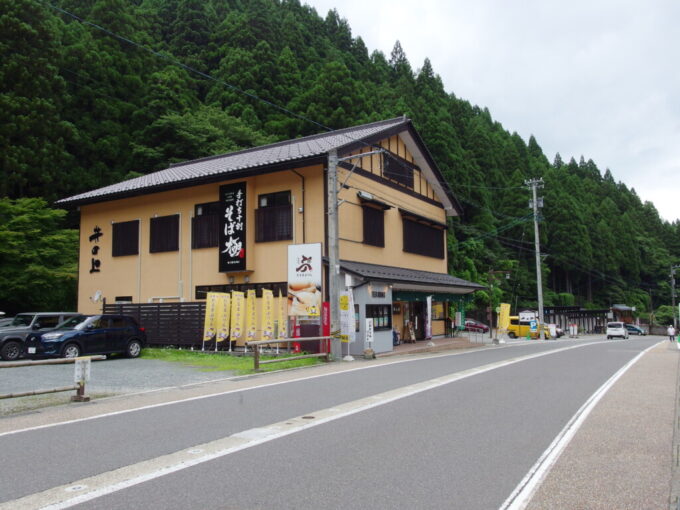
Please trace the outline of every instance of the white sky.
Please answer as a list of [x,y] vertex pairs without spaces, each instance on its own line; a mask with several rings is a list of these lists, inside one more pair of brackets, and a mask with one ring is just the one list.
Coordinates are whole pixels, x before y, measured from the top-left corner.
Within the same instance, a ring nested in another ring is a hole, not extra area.
[[349,23],[354,37],[361,36],[370,52],[380,49],[388,58],[396,40],[400,42],[414,70],[419,69],[428,56],[436,73],[442,77],[446,90],[481,107],[488,107],[494,119],[511,132],[516,131],[526,142],[532,133],[551,163],[558,151],[566,163],[570,157],[592,159],[603,173],[609,167],[615,179],[635,189],[642,200],[653,202],[663,219],[672,221],[680,218],[680,150],[680,0],[422,0],[416,3],[393,0],[303,0],[323,17],[334,7]]

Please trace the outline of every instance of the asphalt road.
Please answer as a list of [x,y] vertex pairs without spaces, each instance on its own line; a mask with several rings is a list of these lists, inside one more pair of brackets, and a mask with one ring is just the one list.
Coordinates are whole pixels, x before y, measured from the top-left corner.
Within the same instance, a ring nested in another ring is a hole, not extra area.
[[[267,378],[253,379],[252,387],[218,395],[94,419],[0,435],[3,474],[0,478],[0,502],[7,502],[7,508],[31,507],[37,500],[12,501],[45,491],[39,504],[86,495],[79,508],[241,508],[372,508],[450,508],[473,509],[499,508],[586,400],[619,369],[659,339],[645,338],[622,341],[563,341],[526,344],[429,357],[403,359],[387,364],[357,366],[362,369],[311,377],[296,371],[286,383],[267,385]],[[97,497],[88,499],[94,489]]]

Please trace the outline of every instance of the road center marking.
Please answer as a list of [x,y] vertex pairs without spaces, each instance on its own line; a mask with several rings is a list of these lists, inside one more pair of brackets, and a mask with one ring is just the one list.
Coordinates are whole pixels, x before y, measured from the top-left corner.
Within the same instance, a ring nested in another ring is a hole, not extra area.
[[570,346],[558,349],[508,359],[377,394],[265,426],[242,431],[221,439],[198,445],[152,459],[130,465],[0,504],[0,510],[31,509],[57,510],[67,508],[135,486],[209,461],[295,433],[427,391],[470,377],[521,362],[593,344],[589,343]]

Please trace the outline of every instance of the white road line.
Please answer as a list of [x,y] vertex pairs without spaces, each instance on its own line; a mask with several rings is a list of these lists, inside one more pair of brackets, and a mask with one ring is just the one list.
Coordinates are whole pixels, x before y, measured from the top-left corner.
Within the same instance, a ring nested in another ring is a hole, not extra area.
[[644,355],[662,342],[659,342],[642,351],[619,370],[599,388],[598,388],[572,417],[550,445],[543,453],[518,485],[498,510],[521,510],[526,507],[549,471],[596,405],[617,380]]
[[243,431],[218,440],[184,449],[177,452],[127,466],[1,504],[0,510],[34,509],[55,510],[68,508],[173,473],[255,446],[307,429],[314,427],[405,398],[467,378],[524,361],[586,346],[592,344],[579,344],[549,351],[512,358],[392,390],[314,412],[301,417],[296,417],[266,426]]
[[[322,374],[318,374],[301,377],[285,381],[279,381],[243,388],[223,391],[214,393],[154,404],[151,404],[135,408],[105,413],[79,418],[8,431],[0,433],[0,437],[12,435],[81,422],[93,420],[151,409],[221,396],[230,394],[255,390],[313,379],[325,377],[385,366],[403,363],[416,362],[426,359],[470,354],[481,351],[468,351],[464,352],[452,353],[443,354],[426,358],[410,359],[405,359],[359,367]],[[603,341],[596,341],[576,345],[569,348],[581,347],[601,343]],[[549,352],[558,352],[565,349],[561,349]]]

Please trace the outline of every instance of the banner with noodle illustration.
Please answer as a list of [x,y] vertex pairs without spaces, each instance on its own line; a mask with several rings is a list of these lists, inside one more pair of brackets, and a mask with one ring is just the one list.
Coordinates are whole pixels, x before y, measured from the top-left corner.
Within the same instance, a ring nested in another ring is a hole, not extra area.
[[273,292],[268,289],[263,289],[262,293],[261,308],[261,316],[262,340],[272,340],[274,337],[274,299]]
[[212,341],[216,335],[216,325],[217,309],[220,293],[208,292],[206,299],[206,310],[204,324],[203,342]]
[[237,343],[235,345],[243,345],[244,337],[245,307],[245,295],[243,292],[233,291],[231,295],[231,317],[230,340]]
[[246,314],[245,319],[246,323],[245,330],[245,341],[252,341],[256,340],[256,330],[257,326],[256,321],[256,292],[253,288],[247,291],[246,300]]
[[226,340],[230,334],[230,310],[231,298],[229,294],[223,293],[219,293],[216,308],[216,317],[215,321],[216,337],[216,342],[221,342]]

